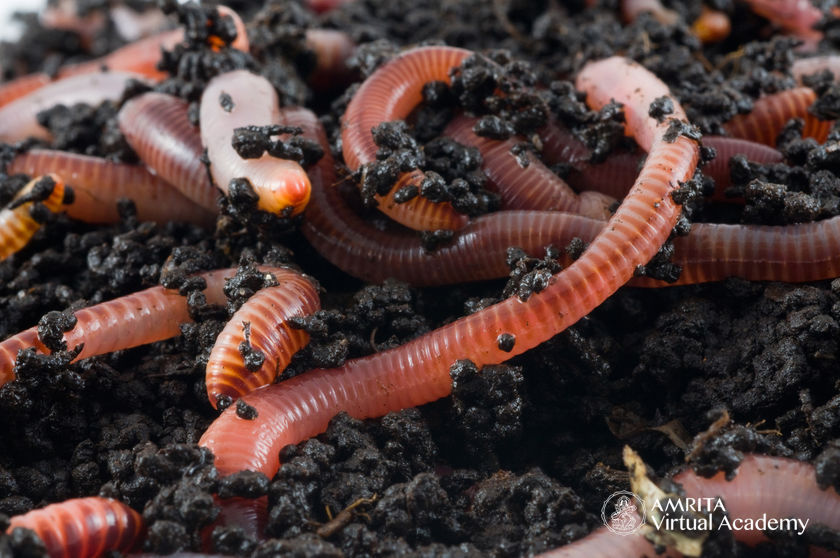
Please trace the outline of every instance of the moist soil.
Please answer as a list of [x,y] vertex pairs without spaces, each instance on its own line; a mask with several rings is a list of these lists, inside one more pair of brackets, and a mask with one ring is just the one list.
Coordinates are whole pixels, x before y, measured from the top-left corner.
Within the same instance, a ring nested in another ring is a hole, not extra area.
[[[185,277],[199,270],[242,265],[228,308],[211,308],[191,296],[195,324],[183,325],[181,338],[68,364],[74,354],[59,346],[51,356],[20,353],[15,381],[0,388],[0,519],[70,498],[99,494],[116,497],[142,512],[149,527],[143,551],[160,554],[184,550],[248,556],[525,556],[561,546],[599,526],[601,504],[613,491],[629,488],[621,448],[628,444],[662,477],[690,463],[702,474],[733,470],[745,452],[793,457],[816,465],[820,482],[840,489],[840,385],[837,378],[840,308],[840,280],[797,285],[734,279],[693,287],[623,288],[580,322],[539,347],[502,365],[478,369],[468,361],[452,365],[453,396],[367,422],[339,414],[324,435],[282,450],[282,468],[274,479],[248,473],[220,479],[212,467],[213,456],[195,444],[217,413],[207,403],[203,373],[209,349],[231,312],[261,284],[250,263],[291,265],[318,279],[324,311],[299,323],[312,334],[312,344],[297,355],[282,378],[387,349],[509,295],[528,296],[556,266],[551,259],[512,258],[512,279],[421,290],[391,281],[371,286],[342,273],[320,257],[298,233],[300,221],[257,213],[247,191],[224,202],[213,232],[178,223],[138,223],[130,203],[122,205],[122,223],[95,227],[53,215],[24,250],[0,264],[0,335],[6,337],[40,322],[45,339],[55,341],[72,320],[72,310],[160,284],[194,291]],[[702,133],[720,133],[720,123],[749,109],[754,98],[793,85],[788,72],[795,43],[737,1],[711,0],[706,5],[727,12],[735,23],[727,40],[703,46],[684,23],[665,27],[646,14],[631,24],[622,23],[616,1],[604,0],[586,9],[582,1],[355,1],[319,17],[295,1],[254,2],[231,2],[249,23],[253,56],[207,50],[200,36],[163,58],[173,75],[157,88],[196,102],[207,79],[228,68],[247,67],[263,73],[277,86],[284,104],[307,104],[323,117],[338,153],[337,123],[358,82],[405,45],[444,43],[480,51],[499,64],[467,63],[453,88],[431,85],[417,125],[386,127],[379,135],[387,156],[413,161],[433,153],[439,194],[470,215],[494,210],[494,197],[483,189],[471,151],[436,138],[455,106],[478,113],[486,135],[528,137],[548,116],[536,99],[547,98],[553,115],[575,130],[601,158],[625,142],[615,108],[589,114],[568,81],[587,60],[618,53],[636,59],[666,81]],[[685,216],[695,221],[783,224],[835,215],[840,207],[840,166],[792,123],[779,142],[791,165],[738,165],[737,188],[754,181],[747,204],[716,207],[695,199]],[[101,54],[122,40],[107,26],[87,50],[73,33],[42,29],[29,15],[22,40],[1,50],[5,78]],[[55,132],[54,147],[129,161],[134,157],[114,125],[115,106],[50,110],[43,118]],[[305,28],[341,28],[362,46],[350,64],[354,75],[337,88],[313,90],[307,82],[315,58],[301,42]],[[257,540],[236,528],[218,528],[208,537],[201,534],[217,513],[212,496],[269,497],[266,540]],[[793,537],[754,549],[724,542],[707,555],[796,556],[808,554],[803,538]],[[0,534],[0,556],[41,556],[43,550],[32,536]],[[826,115],[840,108],[834,85],[814,82]],[[665,1],[689,23],[701,12],[701,2]],[[201,14],[166,3],[174,21],[195,26]],[[822,49],[831,52],[840,39],[836,20],[826,22]],[[26,179],[3,176],[0,201],[7,202]],[[504,83],[507,101],[485,99]],[[105,9],[104,3],[88,2],[87,10]],[[22,146],[6,146],[5,159]]]

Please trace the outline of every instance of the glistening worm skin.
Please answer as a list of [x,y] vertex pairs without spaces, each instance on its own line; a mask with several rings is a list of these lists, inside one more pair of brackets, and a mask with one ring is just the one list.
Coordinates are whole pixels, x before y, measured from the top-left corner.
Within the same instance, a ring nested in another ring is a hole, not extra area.
[[8,532],[18,528],[30,529],[35,532],[44,543],[50,558],[94,558],[102,556],[111,551],[129,551],[140,541],[145,529],[141,515],[126,505],[116,500],[98,497],[89,497],[68,500],[64,502],[50,505],[11,518]]
[[[186,299],[176,291],[157,286],[139,292],[75,311],[76,325],[63,337],[69,351],[82,344],[82,349],[75,360],[138,346],[170,338],[180,334],[179,324],[191,322]],[[49,354],[49,350],[38,340],[37,326],[19,333],[0,343],[0,386],[14,379],[14,366],[19,350],[31,347],[44,354]],[[226,300],[222,291],[225,278],[233,276],[236,271],[232,269],[223,269],[200,274],[208,284],[204,291],[208,304],[224,304]]]
[[[539,344],[576,322],[624,284],[638,266],[648,262],[673,228],[680,209],[669,196],[679,181],[685,181],[694,173],[700,150],[695,142],[680,135],[672,144],[663,139],[669,124],[659,124],[648,116],[648,107],[655,98],[668,94],[668,87],[639,65],[618,57],[587,65],[579,77],[579,84],[588,94],[589,102],[599,107],[614,98],[625,105],[626,122],[640,145],[650,153],[635,186],[603,230],[579,259],[551,278],[548,286],[525,301],[513,297],[446,325],[400,347],[346,362],[341,368],[314,370],[244,396],[240,401],[254,409],[248,419],[237,416],[236,409],[229,408],[212,423],[199,442],[216,454],[216,466],[224,475],[243,470],[259,471],[271,477],[279,470],[279,449],[322,432],[336,412],[345,411],[357,418],[371,417],[429,402],[447,395],[451,391],[450,366],[459,359],[470,359],[479,366],[502,362]],[[514,347],[498,345],[501,334],[515,335]],[[675,117],[685,116],[676,102]]]
[[754,103],[753,110],[747,114],[737,115],[723,125],[727,133],[734,137],[762,143],[771,146],[775,146],[777,138],[785,125],[791,118],[800,118],[804,119],[803,137],[811,137],[821,144],[825,141],[833,122],[818,119],[809,113],[808,109],[816,99],[816,94],[809,88],[799,87],[759,98]]
[[130,79],[144,80],[143,75],[126,72],[106,72],[85,74],[62,79],[45,86],[0,108],[0,141],[12,143],[31,137],[47,140],[51,137],[48,131],[37,123],[37,113],[59,104],[70,105],[78,103],[85,103],[95,106],[107,100],[116,101],[122,96]]
[[[810,520],[809,525],[821,524],[833,529],[840,529],[840,498],[833,488],[823,490],[818,487],[813,466],[786,458],[748,455],[742,461],[733,480],[727,481],[722,471],[711,478],[703,478],[688,470],[678,475],[673,479],[682,485],[688,497],[703,498],[722,498],[730,520],[751,518],[756,519],[765,514],[769,518],[797,518]],[[573,543],[540,555],[541,558],[590,558],[639,557],[656,555],[652,544],[641,535],[616,536],[604,527]],[[737,541],[752,545],[767,540],[761,531],[732,530]],[[679,555],[670,550],[669,556]]]
[[217,213],[219,192],[211,183],[206,167],[201,161],[202,149],[199,129],[190,123],[188,116],[188,104],[179,98],[161,93],[150,92],[134,98],[124,105],[118,114],[118,124],[126,140],[145,164],[156,174],[177,188],[183,195],[210,212]]
[[[371,129],[384,122],[405,119],[422,100],[422,88],[428,81],[450,81],[449,72],[471,54],[468,50],[449,47],[420,47],[405,52],[376,70],[361,86],[349,104],[342,119],[342,145],[344,159],[351,171],[357,171],[364,165],[375,161],[378,148],[374,142]],[[433,203],[419,196],[404,203],[396,203],[393,198],[395,192],[405,186],[415,186],[419,188],[424,178],[423,172],[416,169],[401,175],[388,195],[376,197],[379,209],[394,220],[410,228],[418,230],[457,229],[465,225],[468,218],[456,212],[449,203]]]
[[[104,67],[111,71],[134,72],[156,81],[164,79],[167,74],[155,68],[160,60],[162,50],[171,50],[184,39],[183,29],[176,29],[159,33],[124,46],[103,57],[87,62],[60,67],[57,77],[60,79],[72,76],[101,72]],[[0,108],[5,105],[46,85],[53,81],[47,74],[37,73],[20,77],[0,86]],[[249,51],[249,43],[243,22],[236,12],[225,6],[218,6],[219,15],[232,17],[238,34],[231,47],[245,52]]]
[[452,138],[460,143],[478,148],[482,155],[483,161],[482,169],[500,196],[503,209],[530,209],[564,211],[606,221],[611,215],[609,208],[616,202],[615,198],[593,191],[585,191],[578,194],[572,190],[570,186],[530,153],[525,154],[530,163],[524,169],[510,151],[517,143],[515,138],[501,141],[478,136],[472,131],[477,119],[461,115],[453,119],[444,131],[444,135]]
[[[16,207],[0,209],[0,260],[4,260],[24,247],[42,225],[30,215],[34,201],[27,201]],[[65,189],[63,181],[55,174],[31,180],[16,196],[15,201],[31,193],[37,184],[41,183],[42,179],[46,178],[52,182],[52,188],[48,196],[38,202],[54,213],[60,210],[65,201]]]
[[217,186],[227,194],[229,185],[233,179],[247,178],[258,197],[258,209],[278,214],[288,211],[293,215],[301,212],[308,202],[311,188],[308,176],[296,161],[276,158],[266,153],[255,159],[243,159],[231,145],[234,129],[251,125],[262,126],[276,124],[278,117],[278,97],[272,85],[264,78],[243,70],[237,70],[220,75],[210,81],[201,98],[200,109],[201,137],[210,161],[210,171]]
[[172,186],[160,178],[153,175],[144,167],[113,162],[100,158],[57,151],[36,149],[17,156],[6,169],[9,174],[20,173],[36,176],[53,172],[65,179],[66,184],[74,189],[74,202],[65,209],[70,217],[90,223],[115,223],[120,221],[117,203],[120,199],[132,199],[137,210],[137,217],[142,221],[154,221],[162,224],[171,221],[187,222],[207,227],[215,221],[215,216],[185,197]]
[[[289,322],[290,318],[308,316],[321,308],[317,291],[310,281],[298,273],[288,270],[273,270],[278,285],[266,288],[256,293],[233,315],[217,338],[209,357],[206,369],[206,382],[208,398],[212,406],[216,409],[220,396],[235,399],[256,389],[272,383],[286,367],[294,354],[308,343],[309,335],[302,330],[292,328]],[[246,367],[240,347],[244,343],[265,357],[259,369],[253,370]]]

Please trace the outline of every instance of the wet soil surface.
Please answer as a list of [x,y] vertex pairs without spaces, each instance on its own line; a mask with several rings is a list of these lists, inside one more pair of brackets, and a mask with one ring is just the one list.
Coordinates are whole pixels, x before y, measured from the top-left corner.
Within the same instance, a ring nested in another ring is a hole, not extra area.
[[[202,549],[202,530],[217,514],[212,495],[269,498],[268,540],[259,541],[234,528],[217,528],[209,542],[216,553],[261,556],[525,556],[563,545],[600,526],[600,506],[610,493],[628,486],[620,450],[627,443],[661,476],[683,465],[688,452],[701,473],[734,468],[743,452],[788,456],[817,464],[820,482],[840,488],[840,386],[836,375],[840,334],[840,280],[797,285],[729,280],[709,285],[644,290],[624,288],[575,326],[509,363],[477,370],[469,361],[452,365],[453,396],[369,422],[338,415],[325,434],[282,451],[282,468],[274,480],[247,473],[219,479],[210,454],[195,444],[215,414],[206,399],[203,370],[211,345],[240,299],[221,309],[192,304],[197,323],[183,326],[181,338],[67,365],[73,354],[60,350],[47,357],[23,351],[16,370],[19,379],[0,388],[0,519],[72,497],[100,494],[116,497],[143,512],[149,529],[144,551],[159,553]],[[485,118],[482,126],[489,135],[529,134],[548,117],[531,87],[538,83],[555,117],[577,130],[597,153],[624,142],[614,112],[588,113],[568,80],[585,61],[619,52],[638,60],[667,82],[703,133],[719,133],[722,121],[749,109],[755,96],[791,86],[792,40],[773,33],[768,23],[737,1],[709,1],[738,22],[728,40],[703,47],[684,24],[663,26],[647,15],[626,26],[613,0],[585,9],[582,2],[397,0],[352,2],[320,17],[295,2],[280,0],[263,6],[243,1],[231,3],[249,22],[253,55],[214,55],[198,42],[181,47],[164,60],[175,75],[159,87],[195,102],[208,78],[227,68],[246,67],[260,71],[275,83],[285,104],[305,103],[317,110],[336,139],[337,122],[354,88],[316,93],[306,83],[314,59],[302,43],[306,27],[344,29],[362,46],[352,63],[359,79],[406,44],[442,43],[480,50],[502,65],[466,65],[452,90],[430,87],[422,125],[394,131],[398,148],[434,155],[444,189],[459,179],[468,184],[465,213],[492,211],[493,201],[475,177],[474,153],[436,139],[454,105],[466,106]],[[53,216],[28,247],[0,265],[0,334],[3,338],[40,322],[47,338],[67,326],[68,311],[159,284],[178,286],[193,271],[255,263],[295,265],[321,282],[324,310],[300,324],[312,333],[312,344],[296,356],[285,377],[395,346],[504,296],[531,290],[551,267],[543,261],[516,262],[513,285],[500,281],[446,288],[417,289],[395,282],[366,286],[323,261],[297,232],[299,220],[256,214],[246,197],[225,202],[214,232],[174,223],[164,226],[138,222],[127,203],[122,223],[107,228]],[[692,220],[781,223],[831,216],[840,211],[840,169],[822,147],[789,133],[781,146],[792,164],[765,168],[741,164],[741,183],[760,180],[746,208],[694,206]],[[50,112],[60,148],[128,160],[134,157],[113,127],[114,107]],[[33,20],[20,44],[3,48],[5,76],[40,70],[87,55],[71,34],[41,30]],[[0,535],[0,555],[39,556],[39,545],[29,537]],[[798,556],[808,551],[801,541],[791,540],[769,547],[738,550],[744,556]],[[666,3],[690,22],[700,13],[701,2]],[[486,90],[510,83],[508,103],[486,103]],[[3,177],[0,195],[5,203],[25,181],[19,177]],[[237,275],[238,293],[256,288],[253,271]],[[823,107],[837,111],[832,85],[824,85]],[[770,185],[787,183],[798,204]],[[119,44],[107,27],[99,44]],[[831,51],[834,37],[830,24],[822,48]],[[191,24],[190,10],[180,10],[181,23]]]

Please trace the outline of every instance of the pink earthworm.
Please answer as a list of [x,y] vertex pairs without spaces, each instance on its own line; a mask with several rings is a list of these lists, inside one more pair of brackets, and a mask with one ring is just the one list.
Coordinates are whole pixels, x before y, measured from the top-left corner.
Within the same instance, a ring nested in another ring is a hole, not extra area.
[[815,7],[811,0],[744,0],[755,13],[761,15],[791,34],[803,40],[807,48],[813,48],[822,37],[822,32],[815,30],[813,26],[823,19],[823,12]]
[[87,497],[67,500],[63,502],[49,505],[11,518],[8,532],[21,528],[33,530],[45,544],[47,555],[51,558],[96,558],[112,551],[128,551],[135,547],[140,541],[145,530],[144,522],[141,515],[126,505],[116,500],[98,497]]
[[735,137],[774,146],[778,136],[787,122],[794,117],[804,119],[803,137],[813,138],[820,143],[824,142],[832,126],[832,122],[818,119],[807,111],[816,99],[816,94],[810,88],[800,87],[761,97],[756,100],[750,113],[737,115],[722,125],[728,134]]
[[[83,63],[68,65],[59,69],[56,77],[60,80],[68,77],[101,72],[104,67],[111,71],[136,73],[154,81],[159,81],[165,78],[167,74],[157,69],[157,65],[161,58],[161,50],[171,50],[184,40],[184,32],[181,28],[162,32],[126,45],[101,58]],[[46,74],[36,73],[20,77],[0,86],[0,108],[36,90],[46,86],[54,80]],[[244,23],[235,11],[225,6],[217,6],[219,14],[233,18],[238,35],[230,47],[246,52],[250,49]]]
[[100,158],[57,151],[36,149],[16,156],[6,169],[9,174],[20,173],[36,176],[53,172],[63,177],[67,185],[74,189],[74,202],[66,207],[66,212],[70,217],[89,223],[117,223],[120,219],[117,202],[121,199],[131,199],[134,203],[139,220],[163,223],[171,221],[187,222],[207,227],[215,221],[215,216],[195,204],[162,179],[153,175],[141,166],[113,162]]
[[0,141],[11,143],[31,137],[47,140],[51,137],[48,131],[38,123],[37,116],[39,112],[59,104],[70,105],[81,103],[97,105],[107,100],[115,101],[121,98],[130,80],[146,81],[142,75],[128,72],[105,72],[103,73],[91,73],[65,78],[49,84],[0,108]]
[[[686,471],[673,478],[684,488],[687,497],[702,498],[721,498],[731,521],[750,519],[755,520],[765,515],[770,518],[809,520],[809,524],[821,524],[833,529],[840,529],[840,498],[834,488],[820,489],[816,481],[815,468],[809,464],[785,458],[754,455],[746,455],[739,466],[734,479],[727,481],[724,473],[720,472],[710,478],[703,478],[691,471]],[[554,550],[541,554],[539,558],[587,558],[640,557],[657,555],[652,544],[640,534],[617,536],[603,527],[584,538]],[[751,546],[767,540],[762,531],[742,529],[732,530],[735,539]],[[670,550],[667,556],[679,556]],[[646,507],[654,505],[646,502]]]
[[[187,300],[176,291],[157,286],[139,292],[75,311],[76,324],[63,338],[69,351],[81,345],[81,350],[74,360],[134,347],[174,337],[180,334],[179,324],[191,322]],[[14,365],[19,351],[30,347],[43,354],[49,354],[49,349],[40,341],[36,326],[19,333],[0,343],[0,386],[14,379]],[[222,269],[199,274],[207,283],[204,293],[209,304],[225,304],[226,300],[223,291],[224,280],[235,275],[236,269]],[[271,272],[273,268],[266,268],[265,272]]]
[[[524,300],[514,297],[457,320],[397,348],[346,362],[341,368],[314,370],[244,396],[237,407],[252,409],[241,417],[230,407],[214,421],[199,441],[216,455],[216,467],[223,475],[243,470],[259,471],[271,477],[279,470],[279,450],[287,444],[296,443],[323,431],[333,416],[342,410],[357,418],[372,417],[439,399],[451,393],[450,365],[460,359],[470,359],[479,366],[502,362],[547,340],[580,319],[631,278],[637,266],[647,263],[665,240],[677,220],[679,208],[670,195],[679,182],[692,177],[699,157],[698,143],[679,134],[672,143],[665,139],[670,123],[658,123],[648,115],[648,107],[655,98],[670,94],[666,86],[641,66],[623,58],[615,57],[586,65],[578,78],[578,86],[588,93],[588,100],[596,109],[614,98],[625,104],[626,123],[640,145],[650,153],[635,185],[611,219],[579,259],[550,279],[548,287]],[[675,102],[675,118],[685,117],[681,109]],[[513,348],[499,339],[514,336]]]
[[[31,210],[35,201],[27,201],[19,205],[12,204],[13,207],[0,209],[0,260],[4,260],[24,247],[42,224],[31,216]],[[55,173],[31,180],[15,197],[16,201],[32,193],[37,185],[43,184],[42,179],[47,178],[52,184],[51,189],[46,198],[37,201],[52,212],[58,212],[65,203],[65,187],[63,181]]]
[[[620,199],[624,196],[631,186],[641,164],[643,153],[629,151],[622,151],[611,155],[603,162],[598,164],[578,163],[567,178],[568,183],[578,189],[588,189],[600,191],[607,195]],[[730,170],[730,159],[736,155],[741,155],[751,162],[766,164],[783,162],[783,156],[778,150],[757,142],[722,136],[703,136],[703,145],[716,149],[716,157],[702,168],[703,173],[715,181],[715,189],[710,198],[716,201],[733,201],[725,196],[725,192],[732,184]]]
[[[363,83],[349,104],[342,119],[342,139],[344,159],[351,171],[355,172],[376,160],[377,149],[371,130],[383,122],[405,119],[422,100],[422,87],[429,81],[450,81],[449,74],[451,69],[457,66],[473,53],[467,50],[450,47],[420,47],[406,51],[378,69]],[[449,203],[433,203],[421,197],[416,197],[404,203],[397,203],[394,199],[394,193],[403,187],[420,187],[425,175],[422,171],[415,169],[400,176],[389,194],[376,197],[378,208],[392,219],[410,228],[421,230],[456,229],[463,227],[467,222],[466,216],[457,213]]]
[[[218,337],[210,354],[206,368],[206,383],[209,402],[215,409],[221,397],[232,400],[273,382],[289,363],[293,354],[305,346],[310,339],[307,333],[290,325],[290,318],[303,317],[320,310],[320,301],[315,286],[305,277],[295,271],[275,269],[273,273],[278,285],[263,289],[252,296],[230,319]],[[261,353],[264,358],[258,368],[249,368],[244,361],[242,352],[243,342],[252,351]]]
[[150,92],[134,98],[124,105],[118,115],[119,127],[129,144],[149,169],[175,187],[186,197],[210,212],[217,213],[220,193],[212,184],[202,158],[202,147],[199,128],[190,123],[188,116],[188,104],[179,98],[161,93]]
[[660,0],[622,0],[621,5],[622,17],[629,22],[633,21],[643,13],[649,13],[660,23],[664,25],[675,25],[680,19],[679,14],[672,10],[665,7]]
[[308,83],[315,89],[319,91],[324,91],[346,86],[352,78],[352,72],[347,65],[347,61],[354,54],[356,47],[355,43],[346,32],[332,29],[322,29],[314,28],[306,30],[305,37],[306,44],[309,49],[313,50],[316,56],[316,66],[307,78]]
[[200,107],[201,136],[210,160],[210,171],[217,186],[227,194],[231,180],[245,178],[258,196],[258,209],[279,214],[287,212],[293,215],[302,211],[308,202],[311,188],[308,176],[297,162],[274,157],[266,153],[255,159],[243,159],[231,145],[234,129],[251,125],[262,126],[276,124],[278,117],[278,96],[272,85],[264,78],[244,70],[236,70],[218,76],[210,81],[202,96]]
[[479,136],[472,130],[478,119],[461,115],[453,119],[446,128],[443,134],[454,139],[460,143],[478,148],[482,155],[483,161],[482,169],[487,176],[495,191],[500,194],[503,209],[531,209],[565,211],[596,219],[607,220],[611,214],[609,209],[615,202],[616,198],[594,191],[585,191],[578,194],[562,179],[555,174],[531,153],[524,154],[528,159],[528,165],[523,168],[511,150],[517,143],[515,138],[500,141]]
[[[161,49],[170,49],[183,40],[183,30],[178,29],[166,31],[124,46],[101,58],[87,62],[68,65],[61,68],[55,77],[59,80],[73,76],[101,72],[103,67],[107,68],[111,71],[130,72],[139,74],[156,81],[164,78],[165,74],[155,67],[160,58]],[[0,86],[0,108],[54,81],[49,75],[42,73],[35,73],[19,77]]]
[[823,55],[814,57],[800,58],[795,60],[791,67],[791,73],[800,85],[803,77],[809,75],[824,71],[830,71],[834,76],[835,80],[840,78],[840,56],[836,55]]

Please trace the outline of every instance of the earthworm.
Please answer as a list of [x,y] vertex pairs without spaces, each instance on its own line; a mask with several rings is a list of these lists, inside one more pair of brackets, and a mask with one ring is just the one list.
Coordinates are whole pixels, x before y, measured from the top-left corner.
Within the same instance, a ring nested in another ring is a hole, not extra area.
[[116,223],[120,221],[117,202],[121,199],[131,199],[134,203],[139,220],[165,223],[171,221],[186,222],[209,227],[215,220],[215,216],[186,198],[173,187],[141,166],[112,162],[101,158],[57,151],[36,149],[16,156],[6,169],[9,174],[20,173],[36,176],[53,172],[63,177],[67,185],[74,189],[74,202],[66,208],[66,213],[72,218],[91,223]]
[[528,159],[528,165],[523,168],[511,151],[517,143],[515,138],[500,141],[479,136],[472,130],[478,119],[461,115],[453,119],[446,128],[443,134],[454,139],[460,143],[478,148],[482,155],[483,161],[482,169],[500,197],[503,209],[539,209],[571,212],[596,219],[607,220],[611,215],[609,208],[616,202],[615,198],[595,191],[586,191],[578,194],[562,179],[555,174],[531,153],[524,154]]
[[[568,183],[580,190],[587,189],[600,191],[607,195],[621,199],[629,189],[640,166],[643,154],[636,152],[621,151],[610,155],[604,162],[596,164],[581,163],[575,166],[567,178]],[[725,194],[725,190],[731,186],[730,161],[733,156],[741,155],[751,162],[766,164],[783,162],[783,156],[778,150],[763,144],[741,139],[722,136],[703,136],[703,145],[716,149],[716,157],[702,167],[703,174],[713,179],[716,187],[710,198],[719,201],[732,201]]]
[[[371,130],[382,122],[405,119],[422,100],[422,89],[428,81],[450,81],[449,72],[472,53],[467,50],[451,47],[436,46],[414,48],[403,53],[381,67],[365,80],[350,102],[342,119],[342,146],[344,159],[350,170],[354,172],[376,161],[377,149]],[[410,228],[418,230],[459,229],[467,223],[467,217],[456,212],[450,203],[433,203],[419,196],[404,203],[397,203],[394,199],[394,193],[404,187],[415,187],[419,189],[424,178],[423,171],[417,169],[401,174],[391,191],[385,196],[375,196],[379,209],[392,219]]]
[[121,98],[131,79],[145,81],[140,74],[125,72],[100,72],[68,77],[49,84],[0,108],[0,141],[12,143],[31,137],[49,141],[51,136],[48,131],[38,123],[37,114],[41,111],[60,104],[70,106],[77,103],[85,103],[95,106],[107,100],[115,101]]
[[812,48],[822,37],[822,33],[813,28],[823,17],[822,11],[815,7],[810,0],[744,0],[754,12],[766,18],[783,29],[804,41],[807,47]]
[[[215,453],[217,469],[223,474],[252,469],[273,477],[279,467],[279,450],[287,444],[296,443],[322,432],[336,412],[345,411],[357,418],[371,417],[429,402],[447,395],[451,391],[450,366],[458,359],[470,359],[478,366],[502,362],[539,344],[576,322],[624,284],[638,266],[648,262],[669,234],[678,216],[679,208],[669,195],[678,183],[692,177],[700,152],[695,141],[679,135],[672,143],[663,139],[670,125],[665,122],[658,124],[647,113],[653,99],[669,94],[666,86],[641,66],[617,56],[585,66],[578,78],[578,86],[587,92],[589,101],[596,109],[614,98],[625,105],[626,123],[641,147],[649,150],[649,157],[636,183],[615,214],[579,259],[550,279],[548,287],[524,300],[514,297],[457,320],[397,348],[346,362],[341,368],[314,370],[244,396],[236,407],[251,410],[240,417],[234,407],[228,408],[212,423],[199,442]],[[513,347],[498,342],[503,333],[516,336]],[[674,118],[685,117],[681,108],[675,102]]]
[[663,6],[660,0],[622,0],[621,5],[622,17],[628,22],[634,21],[637,17],[643,13],[649,13],[660,23],[664,25],[674,25],[680,20],[680,16],[674,11]]
[[[53,212],[58,212],[65,201],[65,189],[63,181],[56,175],[53,174],[31,180],[15,197],[15,200],[19,200],[32,193],[36,186],[50,185],[50,192],[45,198],[32,201],[26,201],[20,205],[0,210],[0,260],[4,260],[25,246],[41,225],[31,214],[32,206],[36,201]],[[45,177],[48,182],[41,182]]]
[[[255,294],[233,315],[217,338],[209,357],[206,369],[206,384],[209,401],[215,409],[221,397],[235,399],[258,388],[272,383],[286,367],[294,354],[308,343],[309,335],[302,330],[291,327],[289,320],[294,317],[304,317],[320,309],[319,296],[313,284],[303,276],[293,271],[277,269],[273,273],[278,284],[261,290]],[[254,368],[248,367],[243,360],[243,343],[252,352],[264,356],[261,364]]]
[[810,88],[800,87],[761,97],[756,100],[750,113],[736,115],[722,126],[732,136],[773,146],[786,123],[793,118],[800,118],[804,119],[803,137],[811,137],[821,144],[825,141],[832,125],[831,121],[820,120],[808,112],[808,108],[815,102],[817,96]]
[[67,500],[63,502],[49,505],[11,518],[8,532],[18,528],[23,528],[33,530],[43,542],[50,558],[95,558],[112,551],[129,551],[140,541],[145,529],[141,515],[126,505],[116,500],[98,497],[87,497]]
[[[180,334],[179,324],[191,322],[186,298],[177,291],[156,286],[142,291],[75,311],[76,325],[69,331],[65,332],[63,339],[69,350],[82,347],[74,361],[93,356],[138,346],[174,337]],[[14,379],[14,367],[18,351],[32,347],[39,353],[49,354],[49,349],[39,340],[37,325],[0,342],[0,386]],[[226,300],[222,289],[225,278],[234,276],[236,269],[222,269],[199,274],[207,283],[204,293],[209,304],[225,304]]]
[[[754,520],[765,514],[769,518],[792,518],[809,519],[811,524],[821,524],[833,529],[840,529],[840,499],[833,487],[823,490],[817,485],[814,467],[809,464],[785,458],[754,455],[748,455],[741,461],[734,479],[728,482],[723,471],[710,478],[703,478],[691,471],[686,471],[673,478],[682,485],[688,497],[701,498],[721,498],[731,521],[750,518]],[[540,555],[541,558],[602,558],[655,556],[653,545],[640,534],[617,536],[604,527],[573,543]],[[767,539],[761,531],[741,529],[732,531],[736,540],[752,546]]]
[[822,55],[795,60],[791,67],[791,73],[800,85],[804,76],[814,74],[826,70],[831,72],[837,80],[840,75],[840,56],[836,55]]
[[[183,39],[183,30],[177,29],[160,33],[122,47],[103,57],[83,63],[67,65],[59,69],[56,78],[60,80],[68,77],[100,72],[104,66],[113,71],[119,71],[137,73],[153,80],[163,79],[166,74],[156,69],[156,65],[160,58],[161,49],[171,49]],[[49,75],[42,73],[33,73],[16,78],[0,86],[0,108],[54,81]]]
[[183,195],[210,212],[217,213],[219,193],[211,182],[201,156],[203,151],[199,129],[190,122],[188,116],[188,104],[179,98],[161,93],[151,92],[134,98],[124,105],[118,114],[118,124],[126,140],[145,164],[156,174],[178,189]]
[[[172,50],[176,45],[184,40],[184,31],[180,28],[162,32],[126,45],[101,58],[78,64],[67,65],[59,69],[56,77],[60,80],[68,77],[101,72],[104,67],[113,72],[118,71],[136,73],[155,81],[163,80],[168,75],[155,67],[160,60],[162,50]],[[47,85],[53,80],[47,74],[37,73],[20,77],[0,86],[0,108],[21,97]],[[237,30],[237,36],[230,47],[246,52],[250,49],[244,23],[234,10],[221,5],[216,8],[221,15],[232,17]]]
[[260,210],[278,214],[288,211],[292,215],[300,213],[308,202],[311,188],[308,176],[297,162],[274,157],[266,153],[257,158],[243,159],[233,147],[231,143],[235,129],[252,125],[262,126],[276,124],[278,116],[278,98],[274,87],[264,78],[244,70],[235,70],[216,77],[209,82],[201,98],[200,109],[201,137],[210,161],[210,171],[217,186],[227,194],[230,182],[235,179],[245,178],[258,196],[257,206]]
[[315,52],[316,58],[316,66],[312,72],[307,78],[308,83],[314,88],[320,91],[328,90],[344,86],[349,82],[352,76],[352,72],[347,65],[347,61],[354,54],[356,47],[355,43],[346,32],[332,29],[308,29],[305,33],[305,39],[307,47]]

